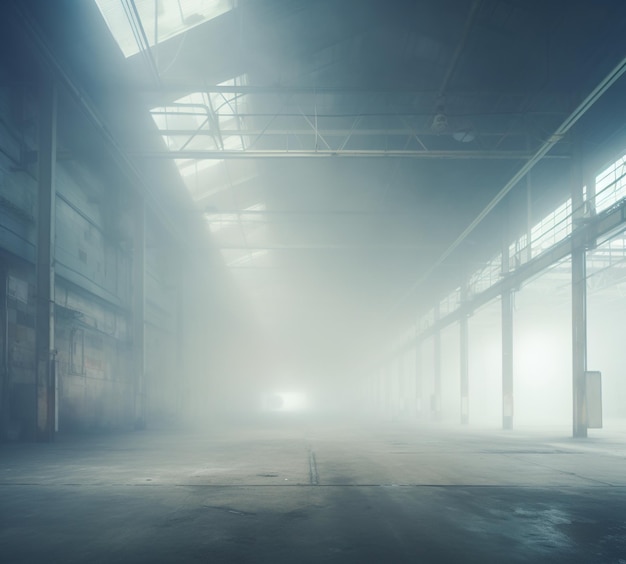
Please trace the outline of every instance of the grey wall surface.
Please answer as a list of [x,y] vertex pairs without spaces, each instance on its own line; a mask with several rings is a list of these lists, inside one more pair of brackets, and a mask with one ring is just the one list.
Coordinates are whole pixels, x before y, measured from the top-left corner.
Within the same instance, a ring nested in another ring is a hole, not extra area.
[[[126,428],[133,423],[133,345],[131,331],[132,214],[128,204],[131,186],[121,184],[114,173],[109,175],[98,162],[98,155],[90,155],[76,147],[63,145],[63,119],[79,120],[66,108],[59,115],[59,158],[56,169],[55,318],[59,431]],[[35,430],[35,320],[36,312],[35,257],[37,194],[37,120],[36,87],[15,85],[0,87],[0,345],[0,421],[3,439],[33,438]],[[163,256],[171,253],[171,246],[148,219],[149,228],[155,232],[146,255],[145,299],[146,303],[146,397],[148,418],[173,417],[180,406],[175,390],[175,365],[177,357],[178,294]],[[0,74],[5,84],[12,84],[11,75],[0,62]],[[93,135],[86,125],[84,135]]]

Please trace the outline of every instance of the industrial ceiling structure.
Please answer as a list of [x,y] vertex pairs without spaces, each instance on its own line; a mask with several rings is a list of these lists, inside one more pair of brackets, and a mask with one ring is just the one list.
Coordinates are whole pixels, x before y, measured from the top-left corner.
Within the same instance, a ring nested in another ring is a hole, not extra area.
[[[62,59],[69,77],[81,86],[74,96],[91,100],[116,147],[152,189],[152,200],[175,231],[184,223],[198,225],[241,292],[262,332],[293,354],[293,362],[323,368],[322,358],[341,365],[410,325],[500,251],[504,238],[516,239],[568,199],[572,165],[582,153],[602,164],[620,136],[625,111],[620,96],[626,6],[621,1],[423,0],[417,1],[191,0],[98,0],[91,2],[36,3],[22,9],[53,58]],[[170,205],[171,192],[176,192],[176,212]],[[195,248],[199,242],[187,238],[186,245]]]
[[0,556],[1,562],[423,562],[625,562],[626,352],[626,8],[625,0],[4,0],[0,20]]

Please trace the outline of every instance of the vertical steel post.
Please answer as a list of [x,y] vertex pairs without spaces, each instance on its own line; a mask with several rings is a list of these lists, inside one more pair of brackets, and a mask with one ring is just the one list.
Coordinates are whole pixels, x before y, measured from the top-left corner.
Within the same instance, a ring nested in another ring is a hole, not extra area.
[[133,311],[133,416],[135,428],[140,429],[145,426],[146,410],[145,353],[145,224],[146,218],[145,201],[142,195],[135,195],[134,201],[133,264],[132,268],[133,288],[132,299]]
[[[513,365],[513,289],[505,288],[501,295],[501,313],[502,367],[502,426],[504,430],[513,429],[514,401]],[[510,266],[509,246],[510,242],[506,225],[509,225],[505,216],[504,223],[502,245],[502,272],[504,277],[509,272]]]
[[514,401],[513,374],[513,291],[506,289],[501,296],[502,320],[502,413],[503,417],[502,421],[503,429],[513,429]]
[[[533,225],[532,218],[532,172],[530,169],[525,177],[526,187],[526,240],[527,244],[525,261],[530,261],[532,258],[532,229]],[[528,128],[528,123],[526,123],[527,132],[526,139],[526,145],[529,152],[532,150],[532,145]]]
[[527,242],[525,260],[529,262],[532,258],[532,247],[531,243],[532,227],[532,187],[531,174],[530,170],[526,176],[526,184],[527,190],[526,194],[527,198],[526,205],[526,244]]
[[176,297],[177,324],[176,341],[176,363],[179,374],[177,381],[177,404],[176,408],[177,414],[181,418],[185,416],[185,408],[187,397],[188,375],[186,360],[187,357],[185,347],[186,340],[185,337],[185,291],[184,284],[187,261],[182,252],[177,261],[176,257],[173,257],[174,262],[178,262],[178,270],[175,289]]
[[[441,419],[441,406],[442,400],[441,396],[442,384],[441,361],[441,331],[438,329],[435,333],[433,339],[434,369],[434,392],[432,409],[435,421]],[[435,323],[438,323],[440,315],[439,304],[435,305]]]
[[378,409],[380,417],[384,417],[385,409],[385,391],[384,372],[384,368],[381,366],[378,370],[378,382],[377,389],[378,399]]
[[573,437],[587,437],[586,388],[587,352],[586,292],[586,241],[584,223],[583,172],[581,155],[579,149],[573,160],[571,185],[573,220],[572,254],[571,260],[572,306],[572,364],[573,372],[572,376],[573,406]]
[[38,201],[36,277],[37,291],[36,320],[36,386],[36,439],[43,441],[52,441],[57,428],[57,408],[55,362],[54,306],[55,286],[54,255],[55,229],[55,184],[56,162],[57,98],[56,86],[50,78],[44,78],[40,96],[38,155]]
[[8,330],[9,319],[8,304],[8,270],[6,265],[2,264],[0,267],[0,338],[1,345],[0,356],[0,432],[6,432],[5,426],[9,420],[9,371],[8,367],[9,353]]
[[415,347],[415,372],[414,376],[415,380],[415,403],[416,415],[421,416],[423,408],[422,389],[421,360],[421,341],[417,340]]
[[398,353],[397,368],[398,372],[397,376],[398,382],[398,394],[399,408],[398,406],[399,413],[399,417],[402,417],[404,414],[405,398],[405,375],[404,358],[405,354],[402,350]]
[[392,369],[390,361],[387,361],[384,366],[383,380],[384,384],[384,394],[385,416],[391,419],[393,411],[393,402],[391,384]]
[[465,310],[465,305],[467,301],[467,291],[464,285],[461,290],[461,302],[460,307],[461,311],[460,324],[460,396],[461,424],[469,424],[469,361],[468,338],[468,316]]

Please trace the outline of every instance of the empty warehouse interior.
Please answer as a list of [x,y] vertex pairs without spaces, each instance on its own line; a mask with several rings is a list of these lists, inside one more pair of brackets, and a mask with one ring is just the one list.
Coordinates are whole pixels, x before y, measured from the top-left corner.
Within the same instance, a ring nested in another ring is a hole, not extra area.
[[340,563],[451,562],[626,562],[626,353],[622,331],[626,308],[626,7],[622,0],[5,0],[0,11],[0,562],[21,563],[335,562]]

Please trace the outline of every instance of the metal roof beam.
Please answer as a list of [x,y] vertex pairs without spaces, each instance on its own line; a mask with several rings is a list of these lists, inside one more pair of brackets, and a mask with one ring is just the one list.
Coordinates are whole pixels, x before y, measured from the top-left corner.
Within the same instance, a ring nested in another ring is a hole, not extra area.
[[[490,151],[478,150],[474,151],[434,150],[430,151],[420,150],[387,150],[383,149],[367,150],[302,150],[272,149],[270,150],[195,150],[173,151],[146,151],[128,152],[129,156],[151,159],[192,159],[201,160],[287,158],[408,158],[431,159],[472,159],[527,160],[533,156],[525,151]],[[553,155],[548,158],[569,158],[569,155]]]
[[394,309],[398,307],[416,291],[452,254],[482,222],[498,204],[538,162],[545,158],[555,145],[559,143],[577,122],[626,71],[626,57],[620,61],[575,109],[536,151],[519,170],[503,187],[498,193],[464,230],[428,270],[415,281],[408,290],[397,302]]
[[360,244],[347,244],[339,243],[335,244],[317,243],[308,243],[304,244],[290,243],[286,244],[250,245],[227,245],[221,246],[215,243],[213,245],[217,250],[236,251],[291,251],[314,250],[365,250],[370,251],[395,249],[393,250],[429,250],[436,249],[437,245],[427,244],[406,244],[402,245],[394,244],[370,244],[366,243]]
[[[403,137],[416,135],[423,136],[441,136],[429,130],[416,130],[408,129],[356,129],[352,130],[344,129],[319,129],[318,133],[327,137],[344,137],[349,135],[353,137],[366,136],[398,136]],[[220,133],[225,137],[230,136],[258,136],[315,135],[315,131],[311,129],[269,129],[229,130],[221,129]],[[158,131],[150,131],[151,134],[158,134],[164,136],[187,136],[193,133],[194,137],[205,136],[214,137],[217,131],[206,129],[202,130],[176,129],[163,129]],[[526,136],[526,132],[521,129],[517,131],[503,131],[495,132],[481,131],[480,136],[500,137],[505,134],[509,136],[520,135]]]

